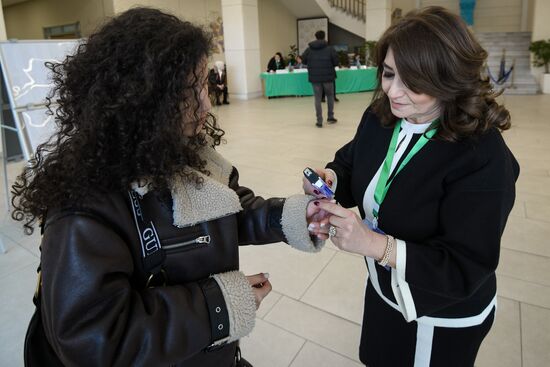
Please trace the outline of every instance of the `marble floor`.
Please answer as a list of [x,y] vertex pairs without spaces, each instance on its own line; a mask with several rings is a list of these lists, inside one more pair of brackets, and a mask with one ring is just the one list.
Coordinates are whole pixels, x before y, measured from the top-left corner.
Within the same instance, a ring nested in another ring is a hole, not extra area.
[[[321,253],[309,254],[298,252],[283,244],[241,248],[241,262],[244,273],[269,272],[274,290],[262,303],[253,333],[242,340],[243,355],[257,367],[336,367],[359,366],[358,349],[364,287],[367,272],[362,257],[340,251],[329,242]],[[550,143],[550,95],[532,96],[507,96],[500,99],[511,111],[514,127],[503,135],[521,164],[522,172],[517,185],[517,198],[503,238],[500,264],[498,270],[498,309],[495,324],[482,346],[476,364],[480,367],[535,367],[550,366]],[[321,167],[332,157],[336,149],[352,137],[364,109],[371,97],[370,93],[339,95],[340,101],[335,107],[338,124],[315,129],[312,97],[265,99],[242,101],[232,100],[231,106],[222,106],[215,111],[227,135],[227,143],[219,149],[239,168],[242,184],[252,188],[261,196],[284,196],[301,192],[301,171],[306,166]],[[0,205],[0,234],[7,250],[0,258],[0,366],[22,366],[22,348],[26,326],[33,310],[31,299],[35,284],[35,272],[39,258],[39,235],[25,236],[18,225],[9,219],[6,208],[2,177]],[[11,182],[21,168],[21,163],[11,163],[8,176]]]

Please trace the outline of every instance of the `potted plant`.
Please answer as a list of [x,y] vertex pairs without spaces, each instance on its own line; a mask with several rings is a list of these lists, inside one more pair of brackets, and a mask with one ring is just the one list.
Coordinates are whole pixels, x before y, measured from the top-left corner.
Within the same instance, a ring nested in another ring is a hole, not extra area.
[[337,52],[339,64],[340,67],[349,67],[349,57],[347,53],[345,51],[341,50]]
[[289,67],[294,66],[296,62],[296,58],[298,55],[298,47],[294,44],[289,46],[290,50],[288,53],[287,57],[285,58],[285,62]]
[[365,51],[366,65],[369,66],[376,66],[374,58],[375,55],[376,41],[366,41],[365,44]]
[[549,69],[550,61],[550,39],[548,40],[541,40],[532,42],[529,49],[533,54],[534,58],[533,61],[533,65],[537,67],[544,66],[544,71],[542,83],[542,89],[544,94],[550,94],[550,73]]

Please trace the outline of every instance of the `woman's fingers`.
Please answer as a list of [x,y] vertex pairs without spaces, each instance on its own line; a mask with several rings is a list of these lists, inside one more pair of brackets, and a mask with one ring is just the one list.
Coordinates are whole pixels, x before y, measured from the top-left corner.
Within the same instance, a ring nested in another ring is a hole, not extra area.
[[335,183],[335,178],[330,170],[326,170],[325,168],[324,173],[324,181],[332,188],[334,181]]
[[319,192],[304,176],[303,181],[303,189],[305,194],[307,194],[316,196],[320,193]]
[[[257,283],[253,285],[252,286],[253,293],[255,298],[256,308],[257,309],[258,309],[263,299],[271,292],[272,288],[272,286],[268,279],[261,283]],[[249,281],[250,283],[250,278]]]
[[254,287],[255,286],[261,285],[261,284],[266,282],[267,281],[269,277],[269,273],[260,273],[258,274],[246,276],[250,285]]
[[319,205],[318,203],[319,208],[324,210],[329,213],[335,215],[339,217],[346,218],[350,215],[351,211],[333,202],[329,201],[319,201]]
[[321,229],[325,229],[324,233],[328,233],[328,229],[330,224],[330,216],[325,216],[319,223]]

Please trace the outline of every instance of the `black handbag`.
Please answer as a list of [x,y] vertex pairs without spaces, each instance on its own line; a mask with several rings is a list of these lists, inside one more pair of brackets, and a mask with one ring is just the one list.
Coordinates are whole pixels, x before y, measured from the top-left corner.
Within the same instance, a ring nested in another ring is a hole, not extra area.
[[33,302],[36,307],[27,329],[24,345],[24,365],[27,367],[63,367],[63,365],[55,353],[48,341],[44,332],[41,313],[40,300],[41,276],[40,266],[37,270],[38,274],[38,282],[35,294],[33,298]]
[[[37,285],[33,299],[33,302],[36,307],[27,329],[24,345],[24,363],[25,367],[63,367],[62,363],[47,340],[42,323],[40,293],[42,284],[40,264],[37,270],[38,276]],[[163,269],[165,258],[164,251],[159,251],[151,256],[146,256],[143,260],[143,266],[150,275],[145,286],[148,287],[158,284],[162,286],[166,283],[165,273]],[[235,354],[235,367],[253,367],[249,362],[242,358],[240,349],[238,345]],[[130,202],[135,216],[138,212],[142,214],[138,196],[134,193],[130,192]],[[143,223],[136,216],[136,227],[141,237]],[[155,239],[160,245],[160,240],[155,231]],[[43,228],[41,224],[41,231],[43,235]]]
[[241,356],[241,351],[239,346],[237,346],[235,354],[235,367],[253,367],[253,365],[251,364],[243,358]]
[[[46,338],[43,327],[41,314],[39,293],[41,284],[40,266],[38,269],[38,283],[36,292],[33,298],[33,302],[36,306],[35,311],[31,319],[26,333],[24,345],[24,363],[25,367],[63,367],[63,365],[53,350]],[[249,362],[242,358],[239,346],[237,346],[235,354],[235,367],[254,367]]]

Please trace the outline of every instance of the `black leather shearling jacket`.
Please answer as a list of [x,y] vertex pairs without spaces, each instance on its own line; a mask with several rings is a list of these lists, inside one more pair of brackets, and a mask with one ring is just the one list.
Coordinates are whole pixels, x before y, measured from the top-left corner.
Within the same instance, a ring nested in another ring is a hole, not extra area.
[[[45,222],[42,244],[42,316],[47,339],[64,364],[74,366],[160,366],[177,365],[209,367],[232,366],[236,344],[232,343],[218,350],[206,352],[204,348],[211,343],[211,327],[205,298],[197,282],[214,274],[239,269],[238,245],[268,243],[286,240],[281,224],[281,217],[285,199],[265,199],[255,196],[252,191],[239,185],[237,170],[233,168],[228,185],[238,196],[242,210],[234,213],[181,228],[173,226],[172,203],[160,200],[156,192],[151,192],[143,196],[142,208],[154,222],[163,245],[188,243],[166,251],[165,269],[168,281],[166,286],[145,288],[147,277],[142,265],[140,244],[127,193],[113,193],[95,197],[80,207],[50,212]],[[209,235],[210,244],[193,243],[193,239]]]

